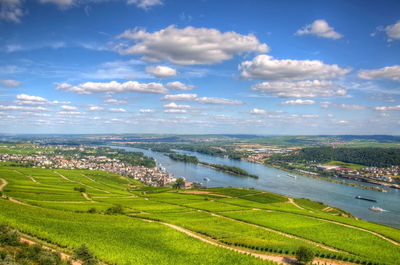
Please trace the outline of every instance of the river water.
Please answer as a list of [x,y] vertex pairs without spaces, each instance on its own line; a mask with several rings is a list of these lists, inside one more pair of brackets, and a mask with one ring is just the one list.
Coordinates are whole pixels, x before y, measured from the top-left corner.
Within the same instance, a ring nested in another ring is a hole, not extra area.
[[[400,228],[400,190],[390,188],[387,193],[371,190],[367,190],[359,188],[311,178],[296,174],[296,178],[290,177],[287,172],[281,170],[250,162],[212,156],[199,153],[179,150],[174,151],[184,154],[196,156],[201,161],[217,164],[222,164],[239,167],[247,171],[252,174],[258,175],[260,179],[234,176],[202,166],[173,160],[161,153],[148,150],[129,147],[115,147],[122,148],[128,151],[142,152],[147,156],[152,157],[170,173],[177,177],[184,177],[186,180],[199,182],[208,187],[240,187],[253,188],[285,195],[297,198],[305,198],[316,201],[319,201],[334,207],[340,208],[349,212],[355,216],[370,221]],[[354,197],[358,195],[375,199],[377,203],[355,199]],[[377,206],[386,210],[383,212],[373,212],[367,208],[371,206]],[[209,181],[203,181],[207,177]]]

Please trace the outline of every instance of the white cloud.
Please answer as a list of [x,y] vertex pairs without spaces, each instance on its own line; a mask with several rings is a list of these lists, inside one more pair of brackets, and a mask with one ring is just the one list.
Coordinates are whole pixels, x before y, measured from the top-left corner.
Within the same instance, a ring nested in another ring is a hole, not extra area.
[[259,55],[254,57],[252,61],[244,61],[239,65],[239,69],[242,70],[241,76],[248,79],[273,80],[294,80],[317,79],[330,79],[339,77],[345,75],[352,70],[348,68],[342,68],[335,64],[331,65],[325,64],[321,61],[317,60],[297,60],[287,59],[281,60],[275,59],[271,56],[267,55]]
[[31,112],[40,111],[49,111],[48,109],[40,106],[36,107],[17,106],[13,105],[0,105],[0,110],[9,111],[33,111]]
[[18,94],[16,97],[17,100],[14,102],[18,105],[50,105],[65,104],[69,104],[69,102],[51,101],[48,100],[42,97],[37,96],[33,96],[25,94]]
[[171,94],[169,95],[165,95],[162,99],[162,100],[179,101],[188,100],[192,100],[197,97],[197,94],[177,94],[171,95]]
[[61,111],[57,113],[60,115],[81,115],[82,113],[78,111]]
[[332,39],[339,39],[343,37],[343,35],[335,31],[325,20],[321,19],[317,20],[315,20],[312,24],[304,26],[302,29],[297,30],[296,35],[314,35],[320,37]]
[[203,104],[207,104],[224,105],[243,105],[244,103],[244,102],[236,100],[232,100],[223,98],[205,97],[200,97],[202,98],[195,98],[196,102]]
[[18,81],[14,80],[2,80],[0,81],[2,85],[9,87],[17,87],[21,85],[22,84]]
[[171,82],[167,83],[167,87],[171,89],[180,90],[191,90],[195,87],[191,85],[187,85],[182,83],[178,81],[173,81],[175,82]]
[[164,4],[162,0],[127,0],[127,3],[130,4],[134,4],[138,7],[147,10],[152,7],[155,6]]
[[370,80],[375,79],[381,79],[379,78],[385,79],[389,79],[397,81],[400,81],[400,65],[395,65],[393,66],[389,66],[377,69],[367,70],[360,70],[358,73],[358,77],[364,79]]
[[154,113],[155,111],[156,110],[148,109],[140,109],[139,112],[142,113]]
[[184,109],[167,109],[163,111],[166,113],[170,113],[183,114],[188,112]]
[[177,73],[175,69],[172,68],[167,66],[163,66],[159,65],[160,66],[152,66],[146,67],[146,72],[149,73],[158,78],[165,78],[172,77],[176,76]]
[[398,106],[381,106],[375,107],[375,110],[380,111],[400,111],[400,105],[396,105]]
[[334,121],[335,124],[344,125],[351,123],[350,122],[346,120],[337,120],[339,121]]
[[269,49],[267,45],[260,43],[258,39],[252,34],[244,35],[234,32],[229,32],[221,33],[219,30],[210,28],[200,28],[188,27],[180,29],[173,25],[156,32],[150,33],[142,29],[127,30],[118,37],[131,40],[135,43],[130,46],[122,43],[115,48],[122,54],[129,55],[143,55],[143,59],[154,62],[164,60],[174,64],[182,65],[211,64],[219,63],[225,60],[231,59],[235,55],[250,52],[267,52]]
[[22,8],[23,0],[1,0],[0,3],[0,20],[3,20],[16,23],[20,23],[21,22],[21,18],[25,13],[23,9]]
[[55,83],[57,89],[76,93],[81,94],[108,93],[122,93],[129,92],[152,93],[165,93],[169,91],[160,83],[139,83],[135,81],[129,81],[122,83],[112,81],[107,83],[93,82],[88,82],[75,86],[65,83]]
[[295,100],[289,100],[282,103],[282,105],[310,105],[315,104],[315,101],[311,100],[307,100],[297,99]]
[[62,8],[64,8],[68,7],[77,2],[76,0],[39,0],[41,4],[42,3],[45,4],[49,3],[57,5]]
[[399,40],[400,38],[400,21],[397,21],[397,23],[390,25],[385,28],[386,33],[388,36],[389,37],[389,41],[394,40]]
[[338,104],[340,105],[335,105],[338,107],[343,109],[354,110],[361,110],[366,109],[366,106],[356,105],[357,104],[352,105],[344,104]]
[[298,98],[303,97],[320,97],[343,96],[348,92],[344,89],[340,88],[334,83],[330,81],[322,80],[307,80],[305,81],[289,82],[281,81],[267,82],[263,82],[255,85],[250,89],[257,91],[268,93],[281,97],[294,97]]
[[250,110],[250,114],[265,115],[267,114],[267,111],[262,109],[252,108],[254,109]]
[[111,108],[107,110],[110,112],[121,113],[126,112],[128,111],[122,108]]
[[101,111],[104,109],[102,107],[96,106],[93,106],[89,107],[89,110],[92,111]]
[[78,110],[77,107],[72,106],[68,105],[62,105],[61,108],[62,110],[67,111],[76,111]]
[[166,104],[162,107],[167,108],[182,109],[189,109],[192,107],[189,105],[179,105],[173,102],[172,102],[168,104]]
[[123,100],[118,100],[113,98],[109,98],[109,99],[104,100],[104,103],[109,104],[119,105],[123,105],[127,104],[127,101]]

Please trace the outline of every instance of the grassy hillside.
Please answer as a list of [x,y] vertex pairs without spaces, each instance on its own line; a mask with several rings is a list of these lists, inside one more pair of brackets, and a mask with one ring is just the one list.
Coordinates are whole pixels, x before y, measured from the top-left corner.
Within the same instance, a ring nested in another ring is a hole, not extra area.
[[84,243],[101,260],[108,263],[119,264],[271,264],[271,261],[263,260],[246,254],[258,255],[263,258],[273,260],[286,257],[292,259],[299,246],[305,246],[317,253],[317,261],[322,262],[329,260],[333,265],[339,259],[352,263],[375,264],[400,264],[400,231],[393,228],[355,219],[338,209],[304,199],[292,199],[279,195],[250,189],[218,188],[199,190],[175,190],[168,188],[156,188],[145,186],[134,180],[106,172],[82,170],[38,169],[0,166],[0,183],[4,197],[0,202],[0,223],[6,223],[25,233],[70,250],[75,249]]

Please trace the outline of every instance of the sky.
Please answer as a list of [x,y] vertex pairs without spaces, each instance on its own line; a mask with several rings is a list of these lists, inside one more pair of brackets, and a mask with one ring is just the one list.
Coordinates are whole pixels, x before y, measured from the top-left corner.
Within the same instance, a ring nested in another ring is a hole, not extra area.
[[362,0],[308,1],[284,0],[278,1],[252,0],[246,1],[198,0],[0,0],[0,133],[84,133],[88,134],[109,133],[239,134],[277,135],[358,134],[400,134],[400,1],[372,1]]

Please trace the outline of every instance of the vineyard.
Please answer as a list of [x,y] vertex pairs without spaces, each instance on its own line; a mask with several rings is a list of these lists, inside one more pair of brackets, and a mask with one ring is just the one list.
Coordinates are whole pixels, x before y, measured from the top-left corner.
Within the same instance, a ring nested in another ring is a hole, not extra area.
[[6,224],[17,229],[22,234],[70,252],[85,244],[102,263],[109,264],[272,264],[276,263],[287,264],[294,261],[296,252],[301,245],[315,252],[314,263],[323,264],[400,264],[400,231],[394,228],[355,219],[346,212],[304,199],[292,199],[279,195],[250,189],[218,188],[181,190],[146,186],[134,180],[114,174],[100,171],[49,169],[4,166],[0,167],[0,189],[3,197],[0,201],[0,224]]

